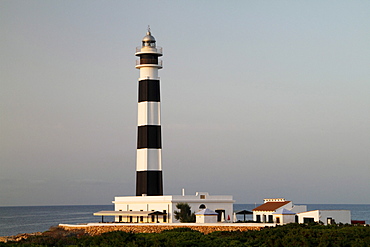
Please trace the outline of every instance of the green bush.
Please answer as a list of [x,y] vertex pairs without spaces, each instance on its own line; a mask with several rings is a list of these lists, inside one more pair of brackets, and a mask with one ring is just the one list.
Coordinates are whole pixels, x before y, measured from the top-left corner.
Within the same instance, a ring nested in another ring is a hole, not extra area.
[[209,234],[205,234],[188,228],[177,228],[170,230],[166,230],[160,233],[140,233],[136,234],[119,231],[105,233],[98,236],[89,236],[85,235],[80,232],[69,232],[58,228],[52,229],[41,236],[35,236],[19,242],[7,243],[0,243],[0,246],[105,246],[126,246],[130,247],[143,246],[201,246],[221,246],[265,246],[272,247],[277,246],[281,247],[288,246],[344,246],[365,247],[369,246],[370,240],[370,227],[366,226],[350,225],[333,225],[327,226],[316,224],[289,224],[272,228],[266,228],[259,231],[250,231],[242,232],[238,231],[226,232],[214,232]]

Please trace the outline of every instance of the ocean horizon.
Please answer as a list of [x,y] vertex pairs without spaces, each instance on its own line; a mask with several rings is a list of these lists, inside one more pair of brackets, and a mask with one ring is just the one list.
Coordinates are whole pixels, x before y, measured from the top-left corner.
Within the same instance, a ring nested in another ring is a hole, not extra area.
[[[114,206],[111,204],[109,205],[82,205],[28,206],[0,206],[0,236],[9,236],[24,233],[43,232],[54,226],[61,224],[75,224],[99,222],[102,218],[98,216],[93,216],[94,212],[105,210],[114,210]],[[296,205],[307,205],[307,211],[319,209],[324,210],[351,210],[351,220],[365,220],[366,224],[370,224],[370,204],[305,204],[301,203]],[[234,211],[247,210],[251,211],[254,208],[261,204],[256,204],[234,204]],[[114,221],[113,217],[105,217],[105,221]],[[243,220],[243,215],[237,215],[238,220]],[[247,215],[247,219],[251,219],[251,215]]]

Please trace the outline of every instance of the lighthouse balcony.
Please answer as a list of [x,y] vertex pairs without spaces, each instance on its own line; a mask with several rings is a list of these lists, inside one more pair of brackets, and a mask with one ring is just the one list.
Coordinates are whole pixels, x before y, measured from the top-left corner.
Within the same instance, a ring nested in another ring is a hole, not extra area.
[[138,46],[137,48],[136,46],[136,51],[135,55],[138,56],[144,54],[156,54],[160,56],[162,56],[163,52],[162,54],[163,48],[158,46],[156,47],[148,47]]
[[147,67],[153,67],[162,68],[163,66],[163,61],[159,59],[138,59],[140,60],[136,60],[136,68]]

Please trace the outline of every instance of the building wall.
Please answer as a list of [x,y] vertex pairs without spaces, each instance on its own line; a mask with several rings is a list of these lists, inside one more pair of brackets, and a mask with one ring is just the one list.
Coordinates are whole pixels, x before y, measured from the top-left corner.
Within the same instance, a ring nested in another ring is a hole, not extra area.
[[[115,207],[115,211],[131,211],[129,210],[136,211],[159,211],[164,212],[162,211],[170,212],[171,208],[171,204],[165,203],[145,203],[139,204],[137,203],[133,204],[127,203],[129,204],[116,204]],[[168,216],[164,218],[162,217],[164,216],[158,216],[158,221],[162,223],[165,222],[169,223],[169,219],[170,220]],[[118,222],[119,220],[119,216],[115,217],[115,221]],[[137,222],[136,218],[134,218],[133,222]],[[147,222],[145,217],[143,222]],[[125,221],[126,219],[127,218],[122,219]],[[151,220],[148,221],[151,222]]]
[[331,223],[337,223],[350,224],[351,222],[351,215],[349,210],[315,210],[313,211],[303,212],[298,214],[299,219],[299,223],[305,223],[305,218],[307,219],[306,220],[310,218],[314,220],[316,222],[320,222],[320,221],[326,225],[329,223],[330,225],[330,220],[327,219],[331,218]]
[[217,215],[196,215],[196,223],[217,223]]
[[[215,201],[211,201],[206,199],[200,201],[188,203],[191,207],[191,211],[196,213],[197,212],[198,212],[203,209],[198,208],[203,204],[208,208],[213,211],[217,212],[220,210],[225,210],[224,217],[226,221],[228,219],[228,215],[229,216],[231,220],[233,216],[233,203],[224,203]],[[174,211],[177,210],[176,205],[178,203],[174,203],[173,205],[173,209]],[[174,221],[172,222],[180,222],[175,219],[173,219]]]
[[[257,221],[257,216],[259,215],[261,219],[261,222],[267,222],[269,221],[269,217],[272,217],[273,220],[273,213],[280,209],[282,209],[284,208],[288,210],[292,209],[294,203],[290,202],[285,205],[279,208],[278,208],[274,211],[253,211],[253,221]],[[266,221],[264,221],[264,218],[266,218]],[[265,200],[267,200],[266,198]]]
[[[120,210],[125,211],[141,211],[159,211],[163,212],[165,209],[168,214],[167,221],[169,223],[175,223],[179,221],[174,218],[174,211],[179,210],[175,207],[177,203],[188,203],[191,208],[191,212],[197,212],[201,210],[199,207],[203,204],[208,208],[216,212],[219,210],[224,210],[224,216],[227,221],[229,215],[231,220],[233,213],[233,202],[232,196],[212,196],[205,192],[197,192],[197,195],[188,195],[180,196],[182,195],[170,196],[147,196],[125,197],[115,197],[115,201],[112,202],[115,204],[115,212]],[[158,221],[163,222],[163,218],[160,216]],[[116,217],[115,220],[119,222],[119,217]]]
[[259,222],[268,222],[270,217],[274,218],[273,217],[273,215],[274,211],[253,211],[253,221],[257,221],[258,219],[258,215],[259,217]]
[[[279,214],[274,214],[274,223],[282,225],[285,224],[294,223],[295,221],[295,215],[291,214],[287,215],[288,214],[283,215]],[[278,223],[277,217],[278,219],[279,217],[280,222]]]

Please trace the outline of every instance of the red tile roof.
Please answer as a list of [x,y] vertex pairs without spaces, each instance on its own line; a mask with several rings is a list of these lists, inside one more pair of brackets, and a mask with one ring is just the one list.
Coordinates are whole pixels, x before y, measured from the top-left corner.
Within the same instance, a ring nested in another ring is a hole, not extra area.
[[274,211],[283,206],[291,202],[289,201],[285,201],[283,202],[267,202],[253,209],[253,211]]

